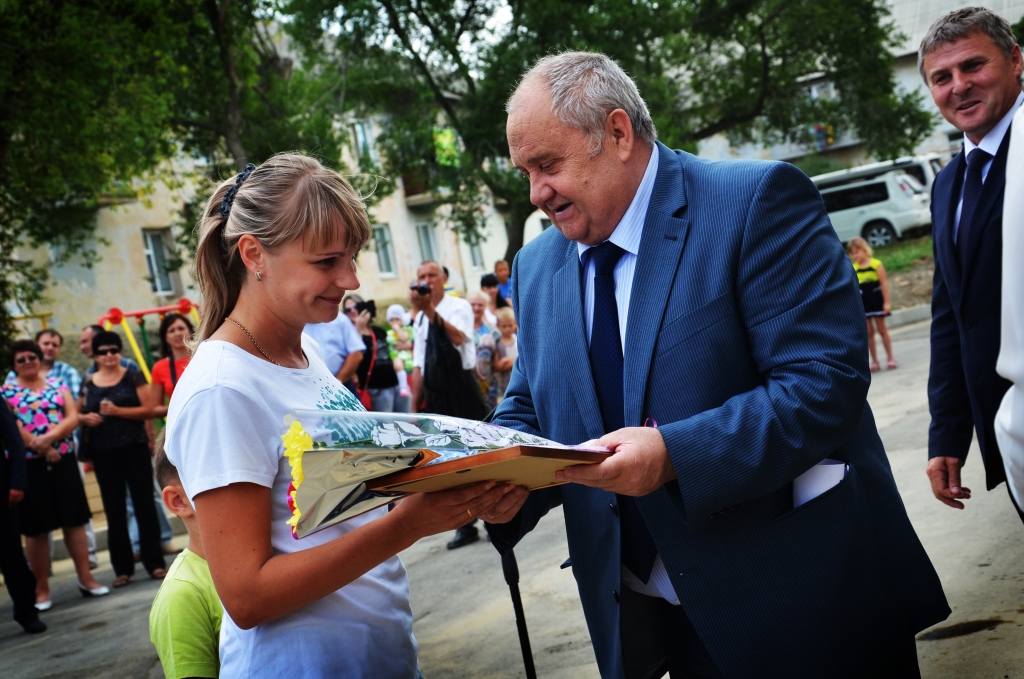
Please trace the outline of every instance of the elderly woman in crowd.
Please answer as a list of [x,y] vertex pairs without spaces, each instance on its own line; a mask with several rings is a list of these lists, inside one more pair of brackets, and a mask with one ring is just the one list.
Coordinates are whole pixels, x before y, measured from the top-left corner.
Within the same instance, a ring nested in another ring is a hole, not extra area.
[[20,507],[21,531],[25,536],[29,560],[36,580],[36,608],[43,611],[52,607],[48,579],[50,531],[60,528],[77,573],[79,589],[83,596],[102,596],[110,591],[94,580],[89,568],[88,546],[84,526],[92,518],[75,454],[72,434],[78,422],[78,412],[72,394],[65,383],[56,379],[47,379],[42,371],[43,352],[35,341],[20,340],[13,343],[9,352],[9,360],[17,377],[3,384],[2,394],[16,417],[26,448],[26,466],[28,485]]
[[159,336],[163,357],[154,364],[152,369],[153,417],[166,417],[167,407],[164,403],[165,396],[169,400],[176,384],[190,359],[190,352],[186,344],[192,338],[193,326],[185,316],[175,313],[168,313],[163,319],[159,328]]
[[476,365],[474,369],[474,375],[479,385],[488,409],[493,409],[498,404],[498,386],[497,377],[493,370],[493,362],[495,355],[495,343],[500,334],[495,330],[495,326],[488,322],[488,305],[491,301],[490,295],[483,291],[477,291],[470,294],[467,299],[472,307],[474,318],[474,342],[476,349]]
[[166,566],[160,544],[160,533],[156,511],[152,498],[153,474],[149,441],[143,422],[154,417],[150,388],[141,372],[123,367],[121,363],[122,339],[115,333],[103,330],[92,337],[92,349],[98,370],[84,379],[79,405],[85,430],[83,445],[87,447],[92,460],[108,521],[108,547],[115,576],[113,587],[122,587],[128,584],[134,572],[134,562],[126,515],[126,484],[131,495],[140,537],[141,562],[154,580],[166,576]]

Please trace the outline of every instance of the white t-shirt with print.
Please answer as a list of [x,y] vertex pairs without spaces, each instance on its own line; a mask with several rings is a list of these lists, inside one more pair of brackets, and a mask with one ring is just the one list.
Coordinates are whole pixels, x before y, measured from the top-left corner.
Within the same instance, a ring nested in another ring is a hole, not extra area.
[[[476,352],[473,338],[474,332],[474,320],[472,308],[468,301],[446,294],[442,300],[435,308],[437,313],[441,318],[455,327],[465,336],[462,344],[456,346],[460,353],[464,370],[473,369],[476,365]],[[429,319],[420,311],[414,321],[414,332],[413,365],[423,370],[425,362],[426,350],[430,326]]]
[[[304,334],[301,342],[310,366],[304,369],[283,368],[260,359],[225,341],[207,341],[200,345],[176,388],[167,417],[166,454],[178,471],[187,495],[193,501],[202,492],[240,482],[253,483],[272,489],[271,543],[275,555],[296,552],[322,545],[385,514],[386,508],[375,510],[296,540],[286,522],[291,517],[286,494],[292,479],[280,436],[285,432],[284,417],[297,409],[362,410],[356,398],[329,372],[316,341]],[[418,676],[416,641],[413,636],[407,573],[396,555],[341,589],[290,614],[246,631],[237,627],[225,610],[220,641],[221,678],[319,679],[323,677],[357,677],[371,679],[411,679]]]

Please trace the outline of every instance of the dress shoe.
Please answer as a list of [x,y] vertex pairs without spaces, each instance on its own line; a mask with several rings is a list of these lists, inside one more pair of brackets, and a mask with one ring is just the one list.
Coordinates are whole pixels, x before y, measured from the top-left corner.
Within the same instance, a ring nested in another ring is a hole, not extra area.
[[17,620],[17,621],[23,628],[25,633],[32,634],[36,634],[44,632],[47,630],[47,626],[40,619],[37,614],[32,616]]
[[79,582],[78,587],[81,594],[84,598],[105,596],[110,593],[109,587],[101,586],[90,589]]
[[454,550],[471,544],[479,540],[479,530],[474,525],[469,525],[458,529],[457,530],[455,538],[448,542],[446,546],[448,550]]
[[52,606],[52,600],[45,600],[47,601],[39,602],[35,603],[34,605],[37,611],[45,611],[49,610]]

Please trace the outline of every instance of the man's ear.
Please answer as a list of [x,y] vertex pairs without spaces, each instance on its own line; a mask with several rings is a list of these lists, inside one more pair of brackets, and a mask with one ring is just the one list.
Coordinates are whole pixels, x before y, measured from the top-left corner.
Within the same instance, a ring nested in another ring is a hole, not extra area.
[[188,518],[194,515],[194,510],[188,501],[183,490],[180,486],[170,485],[163,488],[161,493],[162,499],[166,507],[174,514],[182,518]]
[[606,119],[606,136],[610,136],[613,143],[620,162],[626,163],[630,158],[635,145],[635,138],[631,120],[626,112],[621,109],[614,109]]

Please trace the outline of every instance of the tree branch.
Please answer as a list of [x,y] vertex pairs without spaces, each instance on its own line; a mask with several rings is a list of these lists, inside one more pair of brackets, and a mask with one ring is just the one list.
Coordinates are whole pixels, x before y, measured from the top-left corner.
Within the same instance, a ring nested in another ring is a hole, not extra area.
[[215,133],[222,136],[224,135],[224,127],[211,123],[200,121],[191,120],[184,118],[173,118],[168,121],[172,124],[199,129]]
[[382,0],[382,4],[388,16],[390,26],[405,48],[411,55],[414,62],[426,79],[427,83],[439,106],[444,110],[456,132],[460,132],[460,126],[458,118],[453,107],[446,97],[425,63],[417,52],[413,48],[407,33],[401,23],[399,19],[392,0]]
[[436,42],[444,48],[456,65],[456,70],[465,82],[467,89],[471,94],[475,94],[476,88],[468,68],[463,61],[459,53],[457,40],[453,41],[445,37],[442,33],[428,17],[419,0],[413,0],[412,12],[428,29]]

